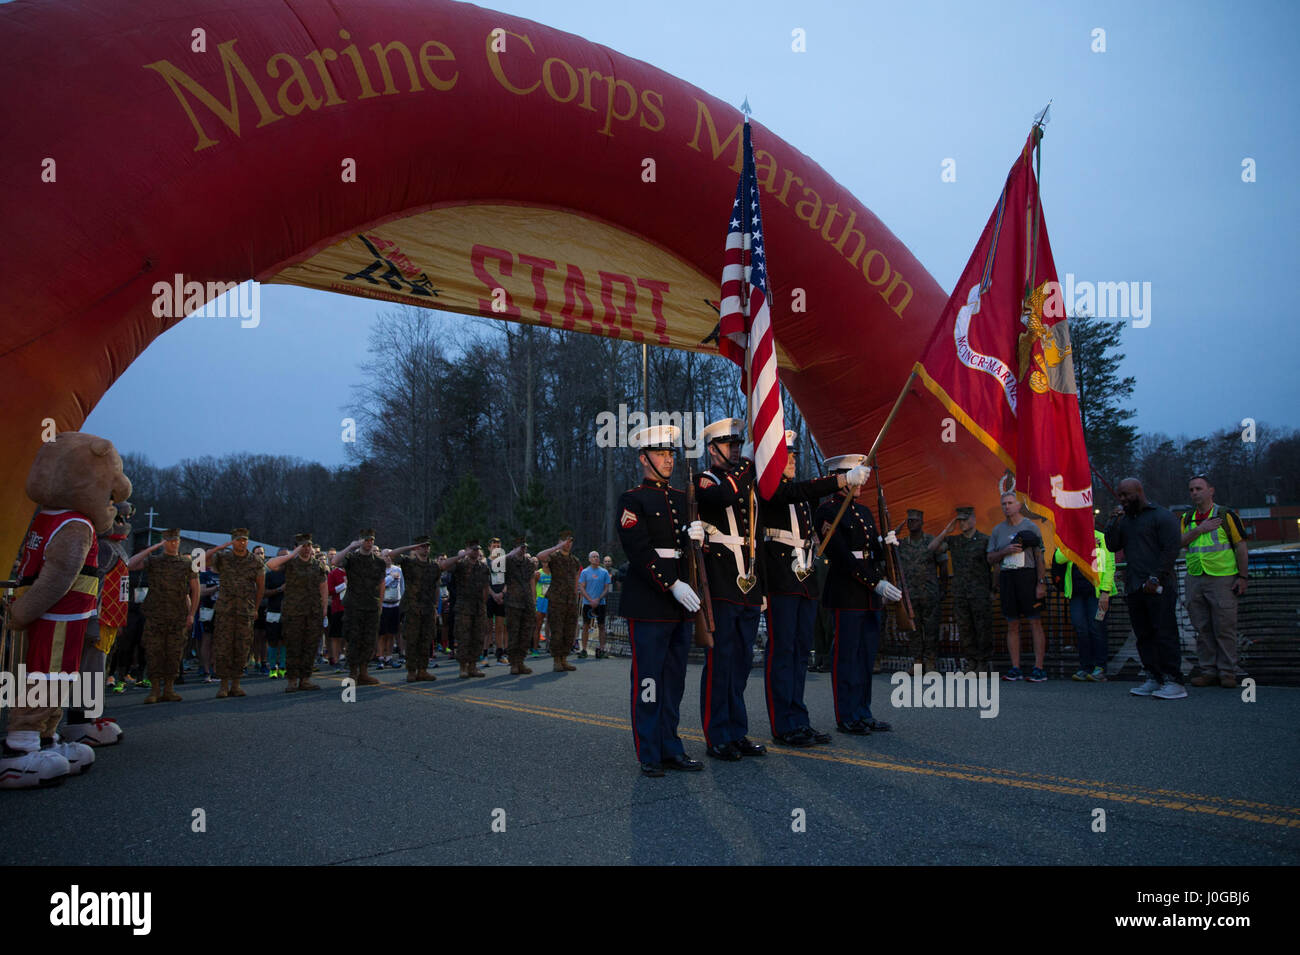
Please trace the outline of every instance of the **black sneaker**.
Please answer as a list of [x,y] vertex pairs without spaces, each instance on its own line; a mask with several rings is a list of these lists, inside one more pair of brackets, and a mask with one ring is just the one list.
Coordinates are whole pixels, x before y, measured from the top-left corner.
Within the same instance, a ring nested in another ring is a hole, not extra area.
[[586,650],[580,650],[577,655],[578,658],[585,659],[589,656]]

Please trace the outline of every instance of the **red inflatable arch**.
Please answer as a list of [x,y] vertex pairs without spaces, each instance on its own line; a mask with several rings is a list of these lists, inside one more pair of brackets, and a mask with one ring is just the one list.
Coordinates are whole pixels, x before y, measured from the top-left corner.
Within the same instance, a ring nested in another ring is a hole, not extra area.
[[[22,488],[43,431],[77,429],[104,392],[152,340],[208,296],[208,282],[286,282],[683,348],[696,347],[715,321],[725,221],[739,171],[740,117],[735,108],[646,64],[538,24],[460,3],[351,0],[347,3],[145,0],[127,5],[20,1],[0,6],[0,85],[4,92],[0,185],[9,241],[0,264],[0,446],[0,551],[14,554],[33,509]],[[935,322],[947,297],[916,259],[874,215],[804,155],[755,123],[783,378],[827,454],[867,450]],[[920,393],[908,397],[880,457],[898,505],[927,507],[935,519],[955,503],[974,502],[991,519],[1000,464],[964,435],[945,445],[940,406]],[[806,313],[790,312],[796,288],[806,294]]]

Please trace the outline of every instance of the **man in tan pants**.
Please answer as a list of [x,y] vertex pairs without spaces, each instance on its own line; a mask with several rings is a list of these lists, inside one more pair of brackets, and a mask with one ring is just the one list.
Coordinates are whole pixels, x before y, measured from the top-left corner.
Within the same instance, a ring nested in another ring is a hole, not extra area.
[[1238,665],[1237,605],[1248,584],[1248,554],[1243,527],[1237,513],[1214,503],[1214,488],[1204,475],[1196,475],[1189,480],[1189,495],[1195,507],[1180,518],[1181,545],[1187,548],[1185,592],[1190,620],[1196,631],[1200,673],[1190,681],[1191,685],[1201,687],[1217,685],[1235,689],[1243,672]]

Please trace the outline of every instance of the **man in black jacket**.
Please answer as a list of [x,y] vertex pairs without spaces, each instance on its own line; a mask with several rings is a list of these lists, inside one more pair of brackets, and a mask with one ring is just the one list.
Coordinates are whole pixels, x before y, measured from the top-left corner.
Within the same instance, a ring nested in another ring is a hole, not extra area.
[[1181,545],[1178,519],[1167,509],[1148,501],[1141,483],[1136,478],[1127,478],[1118,484],[1117,495],[1121,501],[1105,531],[1106,547],[1113,552],[1123,551],[1126,564],[1126,599],[1141,661],[1148,674],[1146,682],[1130,691],[1133,695],[1154,697],[1167,700],[1184,699],[1189,695],[1181,683],[1179,641],[1175,613],[1177,590],[1174,568]]

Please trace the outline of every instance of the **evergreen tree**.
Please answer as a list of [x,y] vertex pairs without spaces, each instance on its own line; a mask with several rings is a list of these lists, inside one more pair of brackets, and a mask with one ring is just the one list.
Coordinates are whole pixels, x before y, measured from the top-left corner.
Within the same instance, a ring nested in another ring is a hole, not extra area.
[[1070,318],[1070,337],[1083,431],[1092,467],[1108,481],[1118,481],[1133,464],[1137,427],[1127,423],[1135,414],[1134,410],[1125,406],[1134,391],[1135,377],[1119,377],[1119,368],[1126,355],[1115,350],[1120,347],[1124,322],[1096,319],[1085,314]]
[[481,486],[472,473],[465,472],[451,494],[444,511],[437,523],[434,534],[439,551],[449,554],[457,553],[469,538],[477,538],[485,548],[488,537],[484,522],[487,505]]
[[515,505],[510,535],[527,534],[531,552],[535,552],[552,546],[556,541],[561,526],[554,503],[547,494],[540,478],[534,473]]

